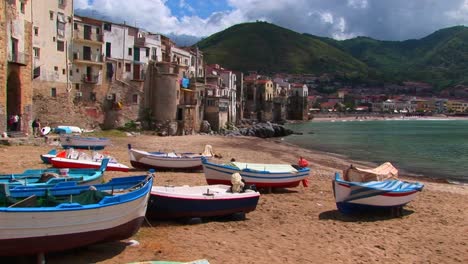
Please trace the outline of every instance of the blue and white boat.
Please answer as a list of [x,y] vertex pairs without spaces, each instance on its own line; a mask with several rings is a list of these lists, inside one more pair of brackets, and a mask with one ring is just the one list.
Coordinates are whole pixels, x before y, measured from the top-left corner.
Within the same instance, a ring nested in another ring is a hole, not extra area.
[[63,182],[76,182],[77,184],[84,185],[98,184],[102,182],[103,175],[108,165],[109,159],[103,159],[99,168],[100,169],[72,169],[64,168],[60,169],[56,168],[42,169],[30,169],[26,170],[22,173],[16,174],[0,174],[0,184],[3,184],[11,186],[25,186],[46,187],[50,187]]
[[111,142],[109,138],[87,137],[82,137],[78,135],[73,135],[61,134],[60,137],[60,142],[63,148],[67,149],[70,148],[81,149],[100,150],[104,149],[106,146],[110,145]]
[[1,225],[0,238],[0,256],[12,256],[44,253],[65,250],[102,242],[119,240],[128,238],[138,231],[144,219],[149,195],[153,181],[152,175],[143,175],[118,178],[114,178],[107,183],[89,186],[80,186],[72,183],[62,184],[48,188],[19,186],[12,188],[0,188],[0,221]]
[[211,185],[216,184],[223,184],[227,185],[231,184],[231,176],[235,173],[239,173],[245,181],[245,184],[254,185],[258,188],[282,188],[297,187],[301,182],[305,185],[310,172],[310,168],[304,167],[300,167],[287,164],[262,164],[254,163],[232,162],[225,164],[217,164],[210,162],[206,159],[202,159],[202,163],[205,176],[207,183]]
[[339,173],[336,173],[333,182],[333,188],[336,204],[339,211],[343,213],[356,213],[366,211],[371,211],[381,209],[391,209],[393,208],[400,209],[415,198],[418,192],[422,191],[424,185],[417,182],[413,183],[397,180],[372,181],[364,182],[360,182],[346,181],[341,178]]

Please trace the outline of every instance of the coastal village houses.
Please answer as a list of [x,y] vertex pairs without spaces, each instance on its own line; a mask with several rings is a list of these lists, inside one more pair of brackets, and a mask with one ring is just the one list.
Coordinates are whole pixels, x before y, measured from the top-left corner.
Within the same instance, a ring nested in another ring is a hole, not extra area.
[[[4,0],[0,8],[0,83],[5,88],[0,94],[0,130],[11,134],[30,134],[32,120],[39,117],[46,126],[75,125],[86,128],[99,126],[103,129],[121,127],[131,122],[172,135],[199,132],[205,119],[215,131],[233,125],[240,125],[245,118],[255,122],[281,122],[287,119],[306,120],[313,114],[322,112],[353,111],[404,114],[425,114],[444,113],[467,114],[468,102],[459,98],[442,98],[406,96],[397,95],[399,91],[427,91],[431,88],[426,84],[412,82],[384,87],[347,87],[334,80],[330,74],[297,74],[277,73],[273,77],[260,75],[255,72],[243,73],[224,68],[217,64],[205,65],[203,53],[196,47],[179,47],[168,37],[129,25],[75,15],[72,0]],[[319,87],[325,88],[334,92],[326,94]]]

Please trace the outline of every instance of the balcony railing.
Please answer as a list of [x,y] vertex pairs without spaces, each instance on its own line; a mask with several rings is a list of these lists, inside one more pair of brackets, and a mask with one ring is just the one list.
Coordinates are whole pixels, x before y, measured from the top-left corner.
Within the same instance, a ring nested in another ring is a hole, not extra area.
[[98,83],[99,77],[99,75],[89,74],[83,74],[82,77],[82,81],[85,83],[95,84]]
[[97,42],[103,42],[103,35],[101,34],[89,33],[85,33],[81,31],[74,31],[73,33],[74,39],[79,40],[85,40]]
[[198,103],[197,99],[194,99],[190,100],[185,100],[180,103],[180,105],[193,105],[191,106],[197,105],[197,101]]
[[102,63],[104,58],[103,59],[103,55],[99,54],[89,54],[75,53],[74,52],[73,57],[74,60],[87,61],[98,63]]
[[24,53],[20,52],[13,53],[9,52],[8,55],[8,62],[16,63],[19,64],[23,65],[27,65],[27,61],[28,55]]

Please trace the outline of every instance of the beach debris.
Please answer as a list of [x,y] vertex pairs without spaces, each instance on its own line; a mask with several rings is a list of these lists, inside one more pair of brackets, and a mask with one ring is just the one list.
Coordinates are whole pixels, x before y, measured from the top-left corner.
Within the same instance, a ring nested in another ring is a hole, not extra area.
[[128,245],[131,246],[137,246],[141,244],[136,240],[132,239],[128,241]]

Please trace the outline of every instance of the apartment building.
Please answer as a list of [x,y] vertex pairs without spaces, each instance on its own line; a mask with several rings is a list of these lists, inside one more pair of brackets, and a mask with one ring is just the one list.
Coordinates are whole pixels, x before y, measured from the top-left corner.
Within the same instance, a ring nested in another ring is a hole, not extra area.
[[72,86],[70,77],[72,76],[72,66],[69,57],[72,45],[73,27],[73,1],[69,0],[51,0],[39,1],[29,1],[32,6],[32,18],[33,22],[32,37],[34,69],[33,74],[33,86],[34,94],[52,97],[57,97],[58,94],[65,94],[71,90]]
[[73,44],[71,50],[72,70],[70,74],[74,89],[73,92],[76,99],[85,102],[94,102],[102,97],[102,91],[101,86],[103,82],[104,58],[102,48],[104,43],[102,29],[102,21],[85,17],[75,16],[73,26]]

